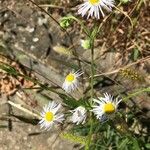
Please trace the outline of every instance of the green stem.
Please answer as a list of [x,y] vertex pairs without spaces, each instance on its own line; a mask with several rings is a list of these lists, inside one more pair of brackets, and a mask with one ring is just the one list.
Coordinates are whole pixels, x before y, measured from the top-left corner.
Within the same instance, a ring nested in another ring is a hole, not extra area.
[[[91,41],[91,78],[90,82],[91,86],[91,99],[90,103],[92,106],[92,101],[94,94],[94,87],[93,89],[94,81],[94,38],[92,38]],[[89,150],[90,148],[91,141],[92,137],[93,125],[92,112],[90,112],[90,129],[88,138],[87,143],[85,149],[85,150]]]
[[[93,89],[94,81],[94,41],[98,32],[98,27],[96,23],[95,22],[93,29],[93,30],[90,36],[91,53],[91,78],[90,82],[91,86],[91,99],[90,104],[92,107],[92,102],[94,94],[94,87]],[[90,147],[92,138],[93,124],[93,116],[91,111],[90,114],[90,129],[88,138],[85,148],[85,150],[90,150]]]
[[91,44],[92,42],[91,53],[91,103],[92,105],[92,101],[94,93],[93,84],[94,86],[94,40],[92,40]]
[[124,98],[123,97],[123,101],[126,101],[131,98],[143,92],[150,92],[150,87],[146,88],[144,88],[137,91],[131,94],[127,94],[130,95]]

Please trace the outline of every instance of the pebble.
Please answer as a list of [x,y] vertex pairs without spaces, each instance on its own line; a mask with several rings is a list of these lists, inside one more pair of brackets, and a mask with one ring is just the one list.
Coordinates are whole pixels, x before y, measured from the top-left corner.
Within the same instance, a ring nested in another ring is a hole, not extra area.
[[33,27],[27,26],[26,28],[26,32],[27,31],[31,33],[34,32],[35,28]]
[[34,38],[32,39],[34,43],[35,42],[39,41],[39,38]]

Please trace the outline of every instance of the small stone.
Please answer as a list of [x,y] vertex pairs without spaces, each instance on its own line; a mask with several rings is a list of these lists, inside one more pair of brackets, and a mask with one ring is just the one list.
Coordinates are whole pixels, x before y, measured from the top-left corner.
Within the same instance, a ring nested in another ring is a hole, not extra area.
[[38,22],[39,26],[40,26],[47,23],[47,19],[45,18],[38,18]]
[[33,27],[27,26],[26,28],[26,32],[27,31],[31,33],[34,32],[35,28]]
[[8,14],[6,12],[4,16],[6,19],[8,16]]
[[39,41],[39,38],[33,38],[33,42],[35,42]]
[[35,46],[31,45],[30,49],[33,50],[35,49]]
[[22,39],[22,42],[26,43],[26,38],[24,36]]
[[23,139],[25,141],[27,141],[27,136],[24,136]]

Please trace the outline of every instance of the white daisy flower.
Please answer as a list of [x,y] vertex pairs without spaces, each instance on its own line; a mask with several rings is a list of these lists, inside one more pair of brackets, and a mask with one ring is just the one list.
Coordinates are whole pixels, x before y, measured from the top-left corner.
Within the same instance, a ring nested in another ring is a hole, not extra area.
[[101,121],[106,120],[109,116],[113,114],[117,111],[118,105],[122,100],[118,100],[118,98],[114,99],[113,98],[110,94],[105,93],[104,96],[106,97],[100,97],[97,101],[97,99],[92,100],[98,104],[92,106],[93,108],[91,111],[96,115],[97,119],[100,119]]
[[45,130],[49,130],[53,125],[55,123],[62,123],[62,122],[64,119],[64,114],[60,113],[57,113],[60,108],[61,108],[61,104],[59,104],[53,101],[54,102],[51,102],[47,105],[43,107],[43,112],[41,112],[41,117],[42,117],[39,123],[41,127],[41,128],[45,128]]
[[84,124],[87,116],[86,112],[87,114],[87,111],[84,107],[80,106],[75,109],[69,112],[73,113],[71,117],[71,121],[76,124],[77,124],[77,125],[81,123]]
[[72,92],[73,91],[77,88],[79,83],[78,82],[77,78],[83,74],[83,72],[78,70],[79,71],[73,72],[75,73],[72,72],[67,75],[63,84],[62,88],[68,93]]
[[83,4],[79,5],[78,10],[78,14],[81,14],[83,18],[83,15],[84,17],[87,12],[88,14],[87,18],[94,16],[96,19],[100,19],[100,12],[104,18],[104,16],[105,16],[103,11],[102,8],[106,9],[108,11],[112,11],[112,7],[114,6],[114,0],[84,0],[85,2]]

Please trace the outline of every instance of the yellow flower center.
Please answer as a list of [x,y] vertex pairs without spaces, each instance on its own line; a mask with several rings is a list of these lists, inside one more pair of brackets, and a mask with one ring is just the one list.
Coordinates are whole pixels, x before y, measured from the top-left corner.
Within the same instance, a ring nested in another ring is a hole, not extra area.
[[51,122],[54,118],[54,114],[51,112],[46,112],[45,117],[46,121]]
[[101,0],[89,0],[89,2],[93,5],[99,2]]
[[114,113],[115,112],[115,108],[113,104],[112,103],[108,103],[104,105],[104,112],[108,114]]
[[70,82],[74,81],[75,77],[74,74],[69,73],[71,74],[67,75],[66,79],[69,83]]

